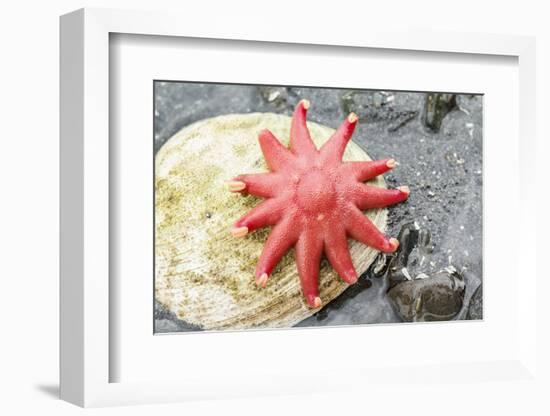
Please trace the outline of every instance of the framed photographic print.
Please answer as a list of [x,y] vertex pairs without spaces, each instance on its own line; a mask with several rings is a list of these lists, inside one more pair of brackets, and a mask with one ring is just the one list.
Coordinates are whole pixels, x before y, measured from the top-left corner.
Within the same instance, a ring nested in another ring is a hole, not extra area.
[[[360,385],[383,389],[397,379],[420,383],[534,381],[535,317],[534,287],[537,273],[529,259],[533,245],[535,217],[527,212],[533,197],[526,146],[533,144],[534,42],[532,38],[443,33],[436,37],[421,32],[363,31],[360,36],[351,28],[329,38],[319,27],[305,35],[294,28],[279,34],[242,19],[247,36],[233,34],[230,26],[193,23],[182,28],[175,14],[86,9],[61,17],[61,397],[82,406],[165,402],[201,398],[291,394],[353,389]],[[507,240],[501,225],[514,217],[519,226],[506,228]],[[521,280],[529,279],[531,286],[517,284],[522,263]],[[511,250],[515,253],[504,262],[499,259]],[[358,359],[368,349],[371,360]]]

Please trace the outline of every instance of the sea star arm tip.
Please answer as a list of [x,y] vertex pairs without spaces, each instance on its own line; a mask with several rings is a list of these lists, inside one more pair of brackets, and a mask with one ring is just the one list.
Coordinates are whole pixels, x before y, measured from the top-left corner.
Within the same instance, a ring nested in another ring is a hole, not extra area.
[[358,119],[354,113],[350,113],[350,114],[325,144],[321,147],[320,152],[321,155],[320,160],[321,164],[333,164],[340,163],[341,161],[347,145],[353,134]]
[[398,239],[397,239],[393,237],[389,239],[389,242],[393,250],[392,251],[392,252],[396,251],[400,244]]
[[347,120],[348,122],[352,124],[355,124],[358,120],[358,116],[353,112],[352,112],[348,115]]
[[291,221],[287,218],[273,227],[268,237],[263,249],[256,267],[256,277],[257,279],[261,277],[265,274],[267,279],[271,274],[277,264],[284,255],[295,243],[297,239],[295,227],[292,227]]
[[[234,224],[233,230],[239,230],[246,226],[246,232],[243,236],[250,232],[263,227],[277,224],[281,218],[284,204],[284,201],[279,199],[271,198],[265,200],[261,203],[249,211],[238,220]],[[240,234],[236,236],[241,236]]]
[[310,306],[315,308],[316,300],[319,297],[319,273],[320,263],[323,251],[323,241],[320,236],[311,231],[304,231],[300,236],[295,246],[295,254],[297,267],[303,294]]
[[398,162],[393,159],[394,158],[386,160],[386,166],[390,169],[392,169],[398,165]]
[[364,182],[373,179],[378,176],[387,172],[398,165],[394,159],[383,159],[385,160],[367,161],[358,161],[344,162],[342,165],[341,170],[345,176],[349,176],[353,177],[360,182]]
[[303,157],[310,158],[314,156],[318,153],[316,148],[311,138],[306,122],[306,116],[309,105],[309,101],[302,99],[296,107],[291,121],[290,138],[290,150],[296,155],[302,155]]
[[279,193],[279,190],[285,185],[282,181],[281,176],[271,172],[269,173],[264,173],[240,175],[228,182],[229,191],[244,193],[263,198],[270,198]]
[[401,192],[407,195],[407,198],[410,194],[410,188],[407,186],[399,186],[397,189]]
[[354,267],[348,245],[345,233],[329,233],[325,240],[325,253],[330,263],[339,276],[348,284],[354,284],[358,278],[357,273]]
[[410,193],[410,189],[406,186],[403,186],[396,189],[386,189],[361,183],[357,183],[355,186],[351,187],[348,194],[348,198],[353,201],[358,208],[362,210],[369,209],[382,208],[402,202],[407,199]]
[[240,180],[231,180],[227,182],[228,190],[231,192],[240,192],[246,189],[246,183]]
[[267,273],[262,273],[261,275],[256,278],[256,283],[259,287],[264,288],[265,288],[269,277]]
[[322,301],[320,297],[318,296],[314,298],[313,301],[310,302],[310,306],[312,306],[314,308],[320,308],[322,305]]
[[248,227],[244,226],[240,227],[234,226],[230,229],[231,234],[236,238],[240,238],[246,236],[248,233]]
[[399,244],[397,239],[388,237],[382,233],[360,209],[354,206],[349,212],[346,221],[346,228],[350,236],[354,239],[376,249],[377,250],[388,253],[394,252],[397,248]]

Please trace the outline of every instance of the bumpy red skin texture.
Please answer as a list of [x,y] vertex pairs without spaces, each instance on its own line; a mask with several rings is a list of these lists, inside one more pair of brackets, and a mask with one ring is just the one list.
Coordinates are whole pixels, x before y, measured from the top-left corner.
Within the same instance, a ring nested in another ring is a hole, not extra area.
[[318,150],[311,139],[306,123],[307,101],[301,101],[296,108],[292,119],[289,150],[269,131],[264,129],[259,136],[259,142],[270,172],[257,174],[241,175],[234,179],[242,188],[235,191],[260,197],[266,199],[234,223],[234,230],[245,230],[240,235],[267,226],[273,226],[256,268],[256,279],[259,285],[265,286],[266,280],[284,254],[294,246],[303,295],[311,308],[320,306],[318,282],[319,276],[319,266],[323,252],[335,270],[345,282],[352,284],[357,281],[357,274],[349,252],[347,236],[383,252],[393,252],[397,247],[364,214],[362,210],[383,207],[403,201],[408,198],[408,190],[391,190],[379,188],[362,183],[388,171],[394,165],[389,160],[350,162],[342,162],[342,156],[358,121],[355,115],[350,115],[328,141]]

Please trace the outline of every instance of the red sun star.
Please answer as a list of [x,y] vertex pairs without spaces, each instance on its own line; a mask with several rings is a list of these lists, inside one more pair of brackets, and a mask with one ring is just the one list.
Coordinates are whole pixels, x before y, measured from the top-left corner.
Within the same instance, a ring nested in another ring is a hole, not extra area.
[[373,161],[343,162],[342,156],[357,124],[357,116],[352,112],[329,140],[318,151],[311,139],[306,123],[306,113],[310,103],[303,99],[296,107],[292,120],[290,134],[290,149],[285,148],[269,130],[263,130],[259,135],[259,142],[270,172],[237,176],[229,184],[229,189],[234,192],[246,193],[266,199],[236,222],[231,230],[234,237],[242,237],[254,230],[268,226],[273,226],[256,268],[256,283],[264,288],[276,264],[291,247],[295,246],[295,256],[303,294],[310,307],[317,308],[321,306],[318,284],[320,260],[324,252],[334,269],[345,282],[352,284],[357,281],[357,273],[353,265],[347,242],[348,236],[382,252],[394,252],[399,244],[398,239],[385,237],[361,210],[385,207],[406,200],[410,191],[405,186],[392,190],[367,185],[363,183],[393,168],[397,163],[392,159]]

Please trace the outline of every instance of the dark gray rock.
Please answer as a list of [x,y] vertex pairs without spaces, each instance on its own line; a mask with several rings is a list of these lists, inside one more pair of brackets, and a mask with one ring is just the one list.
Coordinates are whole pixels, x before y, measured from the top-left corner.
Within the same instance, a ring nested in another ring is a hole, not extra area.
[[424,274],[419,275],[412,279],[402,282],[390,288],[387,294],[398,314],[405,321],[434,321],[449,320],[455,317],[462,308],[465,290],[464,279],[453,266],[449,266],[429,276]]
[[465,293],[465,282],[463,276],[452,266],[448,266],[440,270],[434,271],[434,263],[431,259],[434,247],[429,230],[421,227],[414,221],[403,225],[398,235],[398,239],[400,243],[398,250],[392,254],[380,254],[369,270],[373,277],[385,277],[388,282],[388,288],[387,295],[398,316],[405,321],[419,321],[448,320],[454,318],[462,309]]
[[155,300],[154,305],[154,333],[161,333],[185,332],[202,330],[198,327],[187,323],[178,319],[175,314],[171,312],[167,309],[160,303]]
[[258,88],[262,97],[266,102],[276,106],[283,110],[288,109],[289,105],[289,90],[285,87],[278,87],[262,86]]
[[443,119],[449,112],[457,108],[456,94],[428,93],[425,98],[424,108],[422,120],[424,124],[430,131],[437,132],[440,130]]
[[415,222],[411,222],[403,225],[397,237],[400,243],[399,247],[396,253],[391,255],[386,255],[389,261],[388,269],[388,276],[390,288],[402,282],[408,281],[421,274],[425,275],[434,271],[430,264],[431,258],[431,254],[434,246],[431,241],[431,232],[426,228],[422,228]]

